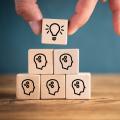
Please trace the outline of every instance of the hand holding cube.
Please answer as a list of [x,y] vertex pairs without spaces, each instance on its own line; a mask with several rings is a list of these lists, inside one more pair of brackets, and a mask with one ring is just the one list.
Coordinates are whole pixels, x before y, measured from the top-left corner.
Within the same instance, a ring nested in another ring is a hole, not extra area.
[[[91,75],[88,73],[79,73],[79,50],[77,49],[30,49],[28,52],[28,70],[29,74],[19,74],[17,75],[16,90],[16,95],[17,99],[90,99],[91,95]],[[42,34],[42,43],[51,44],[67,44],[67,28],[68,24],[67,20],[49,19],[44,19],[43,21]]]

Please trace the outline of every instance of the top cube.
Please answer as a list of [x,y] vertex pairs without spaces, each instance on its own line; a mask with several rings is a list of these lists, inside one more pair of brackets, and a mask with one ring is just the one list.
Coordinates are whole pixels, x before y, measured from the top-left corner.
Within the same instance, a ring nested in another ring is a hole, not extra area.
[[68,24],[68,20],[60,19],[43,19],[42,24],[42,38],[41,42],[44,44],[58,44],[63,45],[61,44],[66,45],[67,43],[67,38]]

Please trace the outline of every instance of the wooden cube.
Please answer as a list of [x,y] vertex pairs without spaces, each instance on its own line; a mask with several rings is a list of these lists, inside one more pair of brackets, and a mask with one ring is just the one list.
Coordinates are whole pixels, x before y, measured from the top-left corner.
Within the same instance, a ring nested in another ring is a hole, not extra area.
[[54,50],[54,74],[75,74],[79,73],[79,49],[58,49]]
[[91,74],[89,73],[80,73],[77,75],[66,75],[66,99],[90,99],[91,97]]
[[65,99],[65,75],[41,75],[41,99]]
[[53,74],[53,50],[51,49],[30,49],[28,53],[28,70],[30,74]]
[[18,74],[16,80],[16,98],[19,99],[40,99],[40,75],[36,75],[24,74]]
[[43,44],[67,44],[67,38],[68,24],[68,20],[60,19],[43,19],[42,24],[42,40],[41,40]]

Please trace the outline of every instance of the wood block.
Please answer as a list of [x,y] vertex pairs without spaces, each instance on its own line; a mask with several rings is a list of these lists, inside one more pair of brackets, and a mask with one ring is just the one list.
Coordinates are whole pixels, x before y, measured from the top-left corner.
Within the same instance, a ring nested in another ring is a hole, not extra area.
[[28,53],[28,70],[30,74],[53,74],[53,50],[51,49],[30,49]]
[[18,74],[16,80],[16,98],[19,99],[40,99],[40,75],[36,75],[24,74]]
[[80,73],[77,75],[66,75],[66,99],[90,99],[91,97],[91,74],[89,73]]
[[68,20],[60,19],[43,19],[42,24],[42,40],[41,40],[43,44],[67,44],[67,38],[68,24]]
[[79,73],[79,49],[58,49],[54,50],[54,74],[75,74]]
[[41,75],[41,99],[65,99],[65,75]]

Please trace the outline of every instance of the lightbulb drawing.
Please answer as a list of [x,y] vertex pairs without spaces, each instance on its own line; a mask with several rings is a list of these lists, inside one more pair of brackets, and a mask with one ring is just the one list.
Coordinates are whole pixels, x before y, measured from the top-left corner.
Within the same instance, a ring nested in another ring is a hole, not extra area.
[[63,27],[64,29],[64,25],[61,26],[57,23],[52,23],[50,26],[46,24],[46,27],[48,27],[44,30],[47,30],[47,34],[50,32],[52,36],[52,40],[55,41],[58,34],[60,33],[62,35],[63,30],[64,31]]

